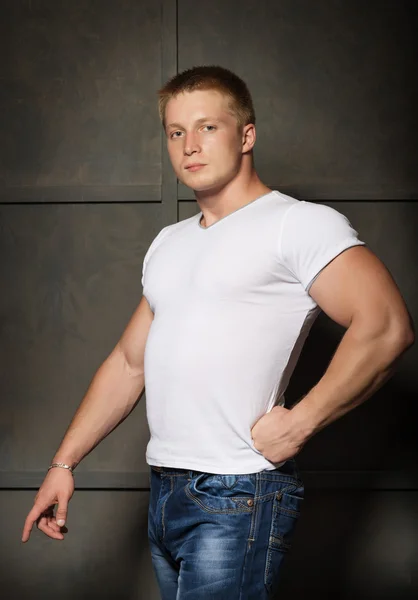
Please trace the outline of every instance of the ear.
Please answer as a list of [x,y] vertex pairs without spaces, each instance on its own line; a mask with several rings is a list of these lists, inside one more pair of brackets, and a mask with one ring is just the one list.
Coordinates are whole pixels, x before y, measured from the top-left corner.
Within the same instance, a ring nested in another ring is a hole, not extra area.
[[256,130],[254,124],[248,124],[243,127],[242,134],[242,153],[251,151],[255,144],[256,138]]

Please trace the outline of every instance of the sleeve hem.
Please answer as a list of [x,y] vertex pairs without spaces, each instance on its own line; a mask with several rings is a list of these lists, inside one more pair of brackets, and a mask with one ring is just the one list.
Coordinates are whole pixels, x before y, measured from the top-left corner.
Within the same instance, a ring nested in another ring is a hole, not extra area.
[[363,241],[356,239],[349,238],[351,239],[346,240],[330,250],[322,259],[320,267],[316,266],[307,283],[303,283],[305,289],[308,293],[311,286],[317,277],[323,269],[339,255],[344,251],[352,247],[356,246],[367,245]]

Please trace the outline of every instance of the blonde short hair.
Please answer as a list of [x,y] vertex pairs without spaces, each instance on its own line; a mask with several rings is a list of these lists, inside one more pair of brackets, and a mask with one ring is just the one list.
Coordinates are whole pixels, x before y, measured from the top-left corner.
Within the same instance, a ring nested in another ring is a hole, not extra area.
[[235,115],[239,129],[250,123],[255,124],[255,113],[251,96],[247,86],[243,80],[230,70],[216,65],[211,65],[207,66],[197,66],[179,73],[170,79],[162,88],[158,90],[158,106],[160,119],[165,129],[165,111],[167,103],[174,97],[183,92],[191,92],[197,90],[213,90],[221,93],[228,97],[230,111]]

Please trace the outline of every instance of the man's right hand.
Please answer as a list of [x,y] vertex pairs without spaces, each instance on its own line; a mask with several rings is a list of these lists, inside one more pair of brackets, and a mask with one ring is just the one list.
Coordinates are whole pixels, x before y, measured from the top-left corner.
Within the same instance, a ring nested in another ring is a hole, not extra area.
[[[67,518],[67,514],[68,504],[74,492],[74,482],[73,475],[66,469],[58,467],[53,467],[47,474],[35,497],[34,504],[25,521],[22,537],[22,542],[28,542],[33,525],[36,521],[38,529],[53,539],[64,539],[63,527]],[[58,505],[55,516],[54,515],[54,505]]]

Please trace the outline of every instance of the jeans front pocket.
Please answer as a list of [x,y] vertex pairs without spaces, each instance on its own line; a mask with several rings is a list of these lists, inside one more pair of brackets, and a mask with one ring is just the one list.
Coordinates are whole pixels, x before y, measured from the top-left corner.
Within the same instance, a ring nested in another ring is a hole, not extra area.
[[295,528],[299,517],[304,496],[304,485],[288,487],[288,485],[277,491],[272,502],[272,515],[269,539],[266,557],[264,581],[266,588],[270,593],[274,592],[278,582],[280,570],[286,554],[290,549]]
[[238,513],[251,513],[254,507],[255,483],[251,475],[222,475],[206,473],[202,473],[193,478],[188,484],[185,489],[186,493],[190,499],[206,512],[219,514]]

